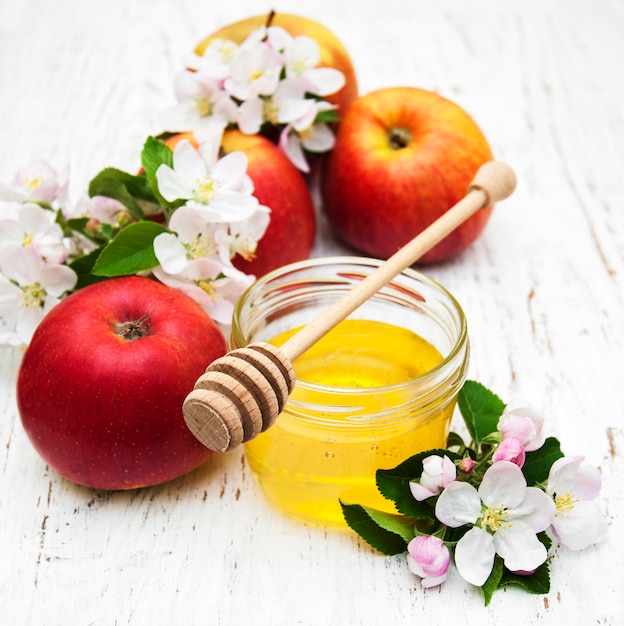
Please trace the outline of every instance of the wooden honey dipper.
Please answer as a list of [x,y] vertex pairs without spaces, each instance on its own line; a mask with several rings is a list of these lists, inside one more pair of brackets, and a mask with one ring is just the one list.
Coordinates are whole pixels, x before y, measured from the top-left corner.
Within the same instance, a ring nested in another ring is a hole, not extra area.
[[243,348],[233,350],[211,363],[186,398],[183,407],[184,419],[189,429],[200,442],[211,450],[224,452],[252,439],[272,425],[283,408],[294,386],[296,378],[292,362],[401,272],[413,264],[423,255],[475,212],[511,195],[516,185],[516,177],[512,169],[503,163],[491,161],[481,166],[469,187],[466,196],[365,278],[284,343],[279,349],[269,343],[255,342]]

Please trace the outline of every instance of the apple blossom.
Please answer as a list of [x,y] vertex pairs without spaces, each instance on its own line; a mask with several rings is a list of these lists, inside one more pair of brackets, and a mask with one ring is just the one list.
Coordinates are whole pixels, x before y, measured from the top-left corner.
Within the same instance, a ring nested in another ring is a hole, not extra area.
[[520,467],[524,465],[526,454],[525,450],[521,442],[513,438],[507,438],[500,442],[493,453],[492,460],[494,464],[501,461],[508,461],[513,463]]
[[503,440],[510,438],[518,440],[523,446],[526,451],[533,451],[538,449],[545,443],[544,423],[544,419],[542,415],[528,403],[522,402],[511,403],[506,406],[498,423],[498,429],[501,434]]
[[63,176],[42,159],[36,159],[18,170],[11,185],[0,184],[0,200],[41,202],[50,203],[55,200],[64,200],[67,190],[67,182],[63,180]]
[[345,75],[340,71],[333,68],[316,68],[320,61],[320,49],[318,43],[310,37],[303,35],[293,38],[284,28],[274,26],[267,28],[267,37],[272,46],[282,51],[285,58],[286,78],[301,77],[307,82],[307,91],[319,96],[328,96],[338,91],[345,85]]
[[246,173],[247,157],[243,152],[233,152],[217,160],[221,134],[201,144],[197,151],[186,139],[177,143],[173,155],[173,169],[164,164],[159,166],[156,175],[159,191],[165,199],[171,202],[180,199],[187,200],[187,204],[203,212],[208,219],[227,222],[248,219],[258,207],[258,200],[252,195],[253,185]]
[[465,457],[458,463],[458,467],[461,472],[465,474],[469,474],[473,471],[475,464],[474,460],[470,457]]
[[421,584],[423,587],[428,588],[439,585],[445,581],[450,562],[450,552],[439,537],[432,536],[420,535],[410,541],[407,546],[407,562],[409,570],[422,579]]
[[538,488],[528,486],[519,466],[507,461],[502,461],[492,465],[486,472],[478,489],[465,482],[452,482],[439,496],[435,509],[436,518],[448,527],[455,528],[465,525],[472,526],[458,542],[455,551],[455,562],[458,570],[464,579],[477,586],[483,585],[492,571],[495,554],[501,555],[506,568],[512,571],[533,571],[546,560],[547,550],[537,537],[537,533],[544,531],[551,525],[556,511],[554,503],[548,495]]
[[201,142],[210,137],[216,128],[222,131],[230,123],[236,121],[238,106],[221,87],[220,83],[200,72],[195,72],[184,70],[175,76],[175,90],[178,104],[163,114],[163,125],[171,131],[192,131],[197,141]]
[[186,264],[182,270],[175,274],[169,274],[160,265],[152,270],[155,277],[161,282],[187,295],[197,302],[216,322],[230,325],[235,303],[254,280],[254,277],[243,273],[232,266],[224,265],[221,261],[211,258],[198,258]]
[[303,130],[313,123],[317,113],[317,108],[314,101],[305,97],[305,84],[299,80],[287,80],[279,83],[272,95],[261,97],[257,96],[247,100],[240,105],[237,118],[239,129],[246,134],[257,134],[265,122],[274,125],[287,124],[292,124],[294,128]]
[[28,202],[17,207],[17,220],[5,219],[0,221],[0,262],[13,254],[16,249],[21,248],[29,249],[43,263],[57,264],[63,263],[67,258],[69,249],[65,246],[62,229],[55,221],[55,213],[42,208],[38,205]]
[[215,80],[222,81],[228,76],[230,71],[229,66],[239,48],[237,44],[230,40],[216,39],[207,46],[200,56],[192,52],[186,60],[186,66],[190,69],[195,70],[208,78]]
[[432,455],[423,459],[423,470],[419,481],[410,481],[410,489],[415,499],[421,501],[440,493],[440,491],[452,483],[456,478],[456,469],[454,464],[447,456],[441,457],[437,455]]
[[316,123],[306,129],[298,131],[292,124],[286,125],[282,131],[279,138],[279,146],[292,162],[302,171],[309,173],[310,169],[304,153],[304,149],[316,153],[325,152],[329,150],[333,147],[335,141],[335,137],[329,126],[324,123]]
[[14,249],[9,258],[4,258],[0,264],[0,272],[9,280],[0,282],[0,316],[15,328],[15,334],[5,335],[5,339],[13,345],[18,342],[24,345],[28,344],[36,328],[47,312],[60,301],[61,297],[74,288],[78,277],[72,269],[64,265],[49,265],[42,263],[26,248],[21,247]]
[[599,471],[596,467],[582,464],[584,456],[571,456],[558,459],[551,467],[547,483],[546,491],[554,500],[556,507],[556,515],[552,525],[553,534],[563,546],[573,550],[580,550],[605,538],[607,531],[607,524],[595,499],[601,489],[601,479]]
[[254,33],[252,33],[235,54],[229,65],[230,73],[224,82],[224,88],[233,97],[242,101],[254,96],[263,95],[271,95],[276,89],[284,63],[284,59],[279,53],[268,46],[262,40],[256,41],[259,36],[264,36],[264,29],[259,29]]

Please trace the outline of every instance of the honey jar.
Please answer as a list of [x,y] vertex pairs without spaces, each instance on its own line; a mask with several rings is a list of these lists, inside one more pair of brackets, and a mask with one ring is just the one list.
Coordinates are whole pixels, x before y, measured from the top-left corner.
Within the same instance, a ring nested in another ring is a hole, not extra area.
[[[417,452],[445,446],[458,392],[465,379],[469,353],[467,325],[460,305],[442,285],[416,270],[408,268],[293,362],[297,381],[286,405],[273,426],[244,445],[247,461],[269,499],[284,512],[300,520],[334,526],[345,526],[339,501],[361,504],[393,512],[389,502],[380,497],[375,486],[375,470],[393,467]],[[253,341],[267,341],[278,346],[381,265],[379,260],[356,257],[325,257],[292,264],[271,272],[254,283],[239,300],[234,313],[229,347],[240,348]]]

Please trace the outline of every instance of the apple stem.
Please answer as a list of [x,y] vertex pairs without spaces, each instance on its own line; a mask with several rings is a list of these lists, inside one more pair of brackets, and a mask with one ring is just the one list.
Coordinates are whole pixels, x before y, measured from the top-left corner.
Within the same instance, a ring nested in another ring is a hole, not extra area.
[[389,133],[389,142],[390,148],[394,150],[398,150],[406,147],[410,143],[411,139],[411,132],[404,128],[393,128]]
[[146,314],[138,320],[134,320],[123,322],[115,322],[115,331],[123,340],[132,341],[144,337],[148,334],[151,325],[147,322],[148,318],[148,314]]
[[272,25],[273,20],[276,14],[275,10],[271,10],[267,17],[266,24],[265,22],[265,27],[268,28]]

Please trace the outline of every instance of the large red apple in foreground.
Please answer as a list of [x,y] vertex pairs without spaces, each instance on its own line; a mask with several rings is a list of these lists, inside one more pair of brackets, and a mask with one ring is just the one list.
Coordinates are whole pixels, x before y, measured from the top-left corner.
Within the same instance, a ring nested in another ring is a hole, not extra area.
[[182,412],[183,401],[209,363],[226,353],[226,342],[216,324],[188,297],[153,280],[135,276],[108,280],[86,287],[69,296],[49,312],[38,327],[24,355],[17,379],[17,405],[25,431],[42,458],[61,475],[79,484],[101,489],[118,490],[158,484],[183,475],[206,461],[211,452],[196,440],[185,424]]
[[[480,166],[493,158],[489,144],[474,120],[458,105],[433,92],[411,87],[382,88],[355,101],[342,120],[334,149],[328,156],[322,183],[323,206],[331,225],[339,237],[349,245],[369,255],[382,258],[389,257],[461,199]],[[420,264],[442,261],[457,255],[477,239],[488,221],[492,206],[475,214],[420,259]]]
[[[308,186],[302,174],[273,142],[261,135],[246,135],[237,130],[227,130],[224,134],[221,148],[224,153],[242,151],[248,158],[247,172],[254,185],[254,195],[262,205],[269,207],[271,211],[269,224],[257,247],[254,258],[247,260],[239,256],[234,257],[233,264],[240,270],[258,277],[274,269],[290,263],[306,259],[310,256],[314,243],[316,228],[314,205]],[[179,140],[186,139],[194,143],[191,133],[180,133],[166,139],[166,143],[173,149]]]
[[195,50],[197,54],[201,55],[209,44],[216,39],[228,40],[240,44],[255,30],[270,21],[270,25],[282,27],[293,37],[304,35],[308,36],[315,40],[320,50],[320,58],[319,67],[327,67],[337,69],[345,75],[345,84],[341,90],[327,97],[328,101],[336,105],[338,113],[341,117],[358,95],[358,87],[356,74],[350,55],[342,43],[335,34],[322,24],[314,20],[302,16],[278,12],[278,13],[253,16],[227,25],[214,32],[199,43]]

